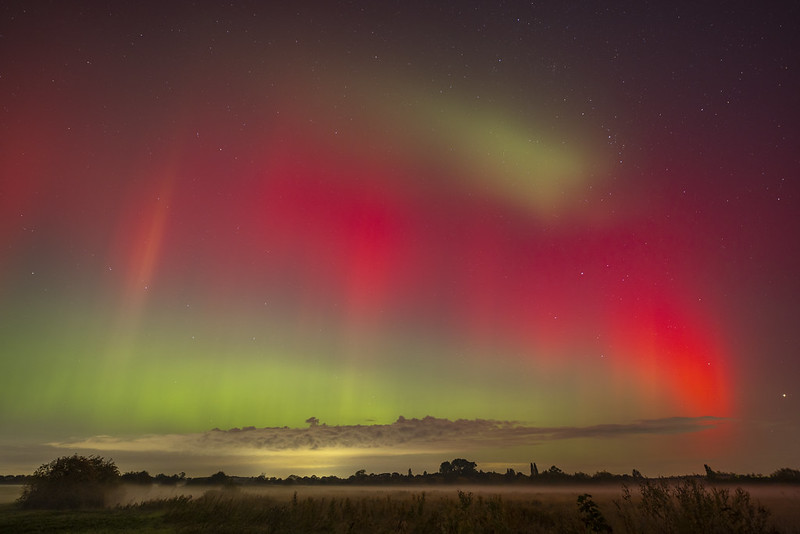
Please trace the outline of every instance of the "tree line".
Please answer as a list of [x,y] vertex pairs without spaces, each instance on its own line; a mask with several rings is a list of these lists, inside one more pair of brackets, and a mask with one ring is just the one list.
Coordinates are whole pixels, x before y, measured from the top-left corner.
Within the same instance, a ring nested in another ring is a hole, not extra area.
[[[470,482],[480,484],[598,482],[626,481],[646,478],[635,468],[628,474],[616,474],[605,471],[599,471],[591,475],[583,472],[568,473],[554,465],[541,471],[535,462],[531,462],[527,473],[510,468],[504,473],[479,470],[476,462],[461,458],[442,462],[436,472],[413,473],[411,468],[405,473],[367,473],[364,468],[347,477],[312,475],[308,476],[290,475],[285,478],[269,477],[264,474],[254,477],[231,476],[221,471],[206,477],[188,477],[185,473],[152,475],[147,471],[131,471],[120,474],[113,461],[93,456],[87,458],[76,455],[70,457],[63,457],[43,465],[32,475],[12,475],[0,476],[0,484],[28,484],[48,476],[66,477],[70,471],[85,472],[104,466],[108,469],[113,469],[116,474],[109,477],[120,482],[136,484],[177,485],[271,484],[280,485],[303,484],[313,485],[336,484],[416,484],[420,483],[439,484]],[[675,479],[703,477],[710,481],[767,482],[800,483],[800,469],[781,468],[769,475],[753,474],[739,474],[717,471],[704,464],[705,475],[699,474],[671,477]]]
[[[441,462],[438,472],[413,473],[410,468],[404,473],[397,472],[367,473],[364,468],[347,477],[308,475],[290,475],[285,478],[269,477],[264,474],[254,477],[231,476],[221,471],[206,477],[188,477],[183,473],[169,476],[162,474],[152,476],[146,471],[124,473],[120,477],[121,481],[132,483],[170,485],[182,484],[195,485],[253,484],[297,485],[346,485],[416,484],[420,483],[437,484],[465,483],[490,484],[561,483],[622,482],[646,478],[635,468],[628,474],[616,474],[606,471],[598,471],[591,475],[583,472],[568,473],[553,464],[547,469],[540,470],[535,462],[531,462],[527,473],[510,468],[503,473],[479,470],[476,462],[461,458]],[[769,475],[755,474],[738,474],[715,471],[705,464],[705,479],[712,481],[767,482],[800,483],[800,469],[782,468]],[[703,475],[694,474],[681,476],[667,477],[677,479],[702,477]]]

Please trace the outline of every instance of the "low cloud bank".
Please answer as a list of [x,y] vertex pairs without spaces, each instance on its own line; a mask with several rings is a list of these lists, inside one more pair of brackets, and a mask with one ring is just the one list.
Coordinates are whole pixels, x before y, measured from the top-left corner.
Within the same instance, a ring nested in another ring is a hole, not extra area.
[[306,428],[272,427],[262,428],[249,427],[184,434],[153,434],[134,437],[95,436],[84,440],[48,443],[50,447],[102,451],[148,452],[178,452],[201,455],[238,454],[251,454],[257,451],[303,451],[347,449],[392,449],[400,452],[450,450],[456,445],[461,449],[473,447],[509,447],[576,438],[612,438],[630,435],[665,435],[695,432],[716,426],[722,419],[714,417],[677,417],[638,421],[626,424],[607,424],[579,427],[541,427],[527,426],[513,421],[448,419],[431,417],[407,419],[401,416],[395,423],[380,425],[328,425],[319,423],[314,417],[309,419],[310,426]]

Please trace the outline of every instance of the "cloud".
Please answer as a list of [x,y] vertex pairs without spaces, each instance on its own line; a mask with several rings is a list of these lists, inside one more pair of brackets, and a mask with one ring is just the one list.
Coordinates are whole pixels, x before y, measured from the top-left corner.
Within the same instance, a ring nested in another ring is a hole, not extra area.
[[714,417],[678,417],[636,421],[625,424],[605,424],[581,427],[534,427],[511,421],[485,420],[453,420],[431,417],[407,419],[401,416],[394,423],[381,425],[326,425],[311,417],[309,428],[270,427],[264,428],[249,427],[184,434],[152,434],[134,437],[95,436],[82,440],[48,443],[51,447],[103,451],[150,452],[179,452],[196,455],[248,455],[257,452],[326,451],[330,453],[342,449],[362,449],[376,453],[380,450],[390,449],[399,453],[459,450],[488,447],[500,448],[579,438],[613,438],[631,435],[659,435],[680,434],[701,431],[717,425],[722,420]]

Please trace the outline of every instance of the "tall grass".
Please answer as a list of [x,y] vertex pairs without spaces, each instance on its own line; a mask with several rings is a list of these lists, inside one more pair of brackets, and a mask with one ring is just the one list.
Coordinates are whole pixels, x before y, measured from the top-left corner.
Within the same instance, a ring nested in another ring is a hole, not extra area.
[[320,497],[294,498],[288,503],[276,501],[269,497],[219,491],[211,491],[196,500],[169,502],[165,521],[188,532],[331,533],[455,533],[489,532],[502,533],[541,532],[583,533],[587,531],[571,507],[558,507],[538,501],[517,499],[506,500],[499,495],[487,497],[459,491],[456,498],[444,496],[430,497],[425,492],[408,497],[388,495],[353,499]]
[[611,532],[681,534],[685,533],[722,534],[764,534],[776,532],[769,524],[769,512],[742,489],[706,488],[698,481],[688,480],[678,484],[648,480],[641,483],[637,497],[626,487],[621,498],[605,514],[588,494],[580,495],[575,503],[552,501],[545,502],[520,496],[508,498],[498,495],[488,496],[461,491],[455,494],[430,496],[424,492],[407,496],[388,495],[356,498],[344,497],[294,497],[287,503],[268,497],[227,490],[214,490],[195,500],[173,500],[165,517],[167,522],[191,532],[243,532],[292,533],[296,532],[363,533],[397,532],[406,533],[520,533],[525,532],[564,533]]
[[[690,480],[678,483],[661,480],[644,480],[634,492],[625,486],[621,498],[613,500],[607,495],[596,503],[588,493],[572,498],[566,494],[491,494],[462,491],[419,493],[389,492],[328,494],[311,496],[254,494],[236,487],[210,490],[196,498],[181,496],[110,509],[61,512],[0,508],[0,531],[23,532],[73,531],[80,532],[277,533],[487,533],[646,533],[759,534],[777,532],[769,524],[770,513],[742,489],[706,488],[698,481]],[[785,532],[800,532],[795,526],[781,525]]]
[[706,488],[696,479],[688,479],[678,484],[670,483],[664,480],[646,480],[639,485],[639,498],[634,497],[628,487],[624,487],[622,499],[614,502],[625,531],[629,533],[682,534],[698,533],[709,534],[764,534],[776,532],[769,524],[769,511],[758,503],[752,501],[749,493],[738,487],[732,494],[728,488]]

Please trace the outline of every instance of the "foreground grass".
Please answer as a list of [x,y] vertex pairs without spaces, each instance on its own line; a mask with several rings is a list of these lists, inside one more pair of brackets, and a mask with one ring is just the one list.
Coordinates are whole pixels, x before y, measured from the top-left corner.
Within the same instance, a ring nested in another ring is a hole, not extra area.
[[[618,498],[593,500],[590,495],[555,495],[504,495],[474,494],[462,491],[445,492],[350,494],[277,498],[273,495],[254,494],[234,488],[210,490],[198,498],[180,497],[148,501],[141,504],[104,510],[61,511],[28,511],[9,505],[0,506],[0,532],[30,532],[259,533],[490,533],[566,533],[611,532],[681,533],[686,532],[759,534],[777,532],[769,521],[769,512],[742,491],[729,492],[696,484],[673,486],[658,482],[645,484],[633,495],[625,490]],[[792,527],[781,532],[800,532]]]
[[532,500],[504,499],[500,496],[475,496],[470,493],[458,492],[455,496],[416,494],[408,496],[350,497],[336,498],[320,497],[294,498],[288,503],[271,497],[226,490],[213,490],[196,499],[182,497],[148,502],[133,506],[104,510],[58,511],[37,511],[21,510],[11,505],[0,506],[0,532],[74,532],[97,533],[105,532],[188,533],[363,533],[406,532],[410,533],[523,532],[586,532],[573,504]]
[[566,507],[532,500],[506,500],[501,496],[475,496],[470,493],[458,492],[455,498],[448,496],[429,497],[424,493],[404,497],[390,496],[351,498],[316,498],[294,499],[289,503],[279,503],[262,496],[232,496],[224,492],[210,492],[197,500],[180,503],[167,513],[166,520],[180,526],[188,525],[191,532],[249,532],[290,533],[297,532],[366,533],[406,532],[410,533],[513,532],[586,532],[574,505]]
[[573,504],[544,502],[536,500],[507,500],[500,496],[475,496],[471,493],[457,492],[455,496],[449,495],[428,496],[424,493],[403,496],[389,495],[370,497],[320,497],[294,498],[289,502],[279,501],[267,496],[227,491],[210,491],[200,498],[192,500],[180,498],[148,503],[135,507],[138,511],[155,508],[163,512],[163,521],[177,532],[254,533],[383,533],[393,532],[422,533],[437,532],[448,533],[477,532],[587,532]]
[[27,534],[28,533],[111,533],[134,532],[158,534],[176,532],[175,527],[165,523],[165,510],[156,511],[130,508],[123,509],[75,510],[68,511],[34,510],[20,510],[13,504],[0,505],[0,532]]
[[573,507],[537,501],[504,500],[501,496],[483,497],[461,492],[456,498],[441,496],[434,498],[421,494],[408,497],[315,498],[293,499],[290,503],[276,501],[269,497],[225,491],[212,491],[197,499],[178,498],[149,502],[134,506],[105,510],[58,511],[38,511],[20,510],[12,505],[0,506],[0,532],[30,533],[45,532],[105,533],[109,532],[182,533],[382,533],[394,532],[423,533],[436,532],[451,533],[482,532],[586,532]]

